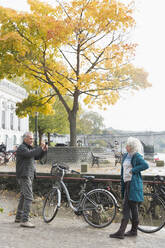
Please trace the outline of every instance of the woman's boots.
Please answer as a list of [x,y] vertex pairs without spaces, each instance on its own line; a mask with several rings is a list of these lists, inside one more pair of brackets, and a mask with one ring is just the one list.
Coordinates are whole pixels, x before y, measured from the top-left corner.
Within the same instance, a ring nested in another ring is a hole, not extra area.
[[128,222],[128,220],[124,219],[122,219],[121,224],[119,230],[115,233],[114,234],[110,234],[110,237],[113,238],[124,239],[124,235]]
[[133,236],[137,236],[137,232],[138,224],[140,222],[136,221],[132,221],[132,226],[131,230],[125,233],[124,236],[130,237]]

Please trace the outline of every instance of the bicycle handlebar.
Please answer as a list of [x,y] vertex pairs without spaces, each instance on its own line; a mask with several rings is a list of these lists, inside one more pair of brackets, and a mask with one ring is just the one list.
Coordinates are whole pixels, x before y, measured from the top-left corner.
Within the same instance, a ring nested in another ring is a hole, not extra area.
[[153,183],[153,189],[157,192],[159,192],[165,194],[165,185],[164,187],[165,181],[163,176],[156,175],[153,180],[154,185]]
[[69,171],[72,173],[78,174],[82,174],[79,172],[74,170],[70,170],[68,165],[67,165],[63,163],[57,162],[53,162],[52,167],[58,167],[60,170]]
[[154,182],[157,181],[162,182],[160,183],[164,182],[164,177],[162,176],[156,175],[154,178],[153,182],[154,180]]
[[77,171],[73,170],[71,170],[71,173],[79,174],[80,176],[81,173]]

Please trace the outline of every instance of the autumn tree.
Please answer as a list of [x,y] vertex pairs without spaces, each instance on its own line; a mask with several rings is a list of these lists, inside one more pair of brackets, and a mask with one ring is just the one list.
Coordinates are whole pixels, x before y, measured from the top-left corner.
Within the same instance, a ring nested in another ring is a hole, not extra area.
[[82,113],[78,119],[77,120],[77,134],[99,134],[101,133],[103,128],[104,128],[104,120],[102,116],[96,112],[92,111],[87,111],[83,113]]
[[[31,10],[29,13],[15,11],[15,10],[0,7],[0,78],[8,77],[10,80],[16,76],[23,77],[25,82],[31,90],[32,98],[34,98],[34,92],[39,89],[42,105],[47,103],[52,99],[58,97],[64,106],[67,113],[70,126],[70,145],[76,145],[76,118],[80,100],[81,99],[89,106],[96,104],[103,109],[106,105],[115,104],[124,90],[137,90],[150,86],[147,80],[147,73],[140,68],[135,68],[131,63],[135,53],[136,44],[131,43],[128,39],[128,33],[135,25],[135,21],[133,17],[133,6],[125,4],[117,0],[86,0],[56,1],[56,6],[51,6],[38,0],[27,0]],[[72,107],[68,106],[67,102],[64,97],[67,95],[72,96]]]

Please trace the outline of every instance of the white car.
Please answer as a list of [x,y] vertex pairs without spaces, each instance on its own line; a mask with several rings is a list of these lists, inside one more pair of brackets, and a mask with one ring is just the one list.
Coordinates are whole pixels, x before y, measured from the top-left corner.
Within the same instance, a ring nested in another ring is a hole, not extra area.
[[156,152],[154,155],[154,161],[156,161],[160,160],[159,156]]

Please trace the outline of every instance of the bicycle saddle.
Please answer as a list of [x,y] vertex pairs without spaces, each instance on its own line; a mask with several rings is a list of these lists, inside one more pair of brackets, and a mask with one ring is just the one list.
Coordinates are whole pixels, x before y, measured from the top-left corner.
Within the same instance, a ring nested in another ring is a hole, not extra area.
[[91,180],[95,179],[95,176],[90,176],[84,175],[81,177],[89,180]]

